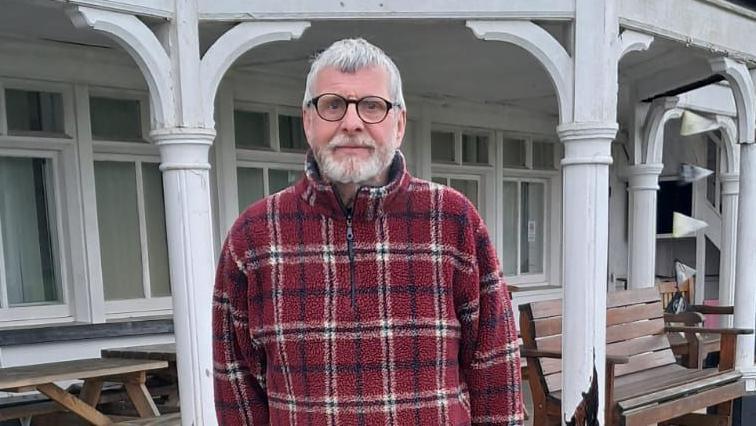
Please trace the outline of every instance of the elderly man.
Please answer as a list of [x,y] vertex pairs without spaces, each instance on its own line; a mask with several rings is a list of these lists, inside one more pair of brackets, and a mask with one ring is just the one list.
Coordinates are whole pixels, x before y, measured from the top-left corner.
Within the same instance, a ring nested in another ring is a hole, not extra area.
[[398,68],[381,50],[360,38],[336,42],[315,59],[308,74],[303,107],[304,130],[311,149],[306,156],[306,176],[293,186],[247,207],[229,232],[220,257],[214,294],[214,322],[215,396],[220,425],[285,424],[322,425],[411,425],[522,424],[523,417],[517,337],[506,285],[500,280],[496,257],[485,226],[474,207],[457,191],[410,176],[399,148],[405,131],[406,113]]

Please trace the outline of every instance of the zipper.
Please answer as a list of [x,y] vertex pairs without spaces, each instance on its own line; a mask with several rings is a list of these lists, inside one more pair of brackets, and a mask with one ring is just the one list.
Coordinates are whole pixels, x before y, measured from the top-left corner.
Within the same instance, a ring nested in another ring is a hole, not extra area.
[[349,260],[350,262],[350,292],[351,302],[353,309],[356,305],[355,273],[355,267],[354,260],[355,262],[354,247],[354,235],[352,225],[352,215],[351,211],[347,211],[346,221],[347,225],[346,232],[346,236]]

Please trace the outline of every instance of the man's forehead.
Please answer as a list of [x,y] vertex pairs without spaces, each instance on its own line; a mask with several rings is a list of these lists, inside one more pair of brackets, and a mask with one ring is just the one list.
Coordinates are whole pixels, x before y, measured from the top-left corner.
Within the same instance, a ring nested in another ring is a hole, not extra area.
[[387,96],[389,94],[390,76],[387,70],[381,66],[372,66],[353,70],[343,71],[335,67],[326,67],[320,70],[315,77],[314,84],[316,92],[320,93],[331,90],[354,90],[361,91],[368,90],[374,92],[370,94]]

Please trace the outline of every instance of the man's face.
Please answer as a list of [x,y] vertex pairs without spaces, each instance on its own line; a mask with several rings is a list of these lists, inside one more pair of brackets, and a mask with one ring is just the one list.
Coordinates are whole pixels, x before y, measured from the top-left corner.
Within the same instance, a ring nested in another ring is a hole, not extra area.
[[[329,181],[341,183],[375,183],[380,184],[393,158],[394,152],[400,145],[404,134],[406,119],[406,111],[395,108],[390,109],[386,118],[381,123],[369,124],[364,123],[357,114],[356,104],[349,104],[345,115],[341,120],[332,122],[324,120],[318,115],[314,106],[303,109],[303,121],[305,133],[323,175]],[[338,94],[349,100],[355,100],[370,96],[378,96],[394,102],[389,93],[389,73],[381,67],[372,67],[359,70],[354,73],[343,73],[333,68],[326,68],[320,71],[313,82],[313,91],[316,96],[326,93]]]

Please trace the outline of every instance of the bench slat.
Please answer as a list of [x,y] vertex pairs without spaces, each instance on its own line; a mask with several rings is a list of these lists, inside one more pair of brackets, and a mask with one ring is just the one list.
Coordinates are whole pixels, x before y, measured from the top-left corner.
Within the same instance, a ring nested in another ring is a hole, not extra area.
[[628,291],[620,291],[608,293],[607,298],[607,308],[613,308],[641,303],[652,303],[659,300],[659,294],[655,287],[648,287],[650,288],[635,289]]
[[663,402],[680,395],[688,394],[692,392],[701,390],[722,384],[736,381],[743,375],[733,370],[694,381],[680,384],[672,387],[647,393],[644,395],[618,402],[618,404],[623,410],[627,410],[649,404]]
[[630,358],[630,362],[626,364],[620,364],[615,367],[615,376],[618,377],[653,368],[676,363],[676,360],[671,349],[663,349],[665,350],[654,352],[650,352],[634,356]]
[[701,407],[705,407],[727,402],[745,395],[745,384],[742,380],[707,390],[685,397],[671,401],[648,407],[641,407],[624,412],[625,422],[625,426],[639,426],[657,423],[689,413]]
[[621,324],[607,327],[606,334],[607,343],[611,343],[628,340],[644,336],[662,334],[665,326],[663,318],[658,318],[652,320]]

